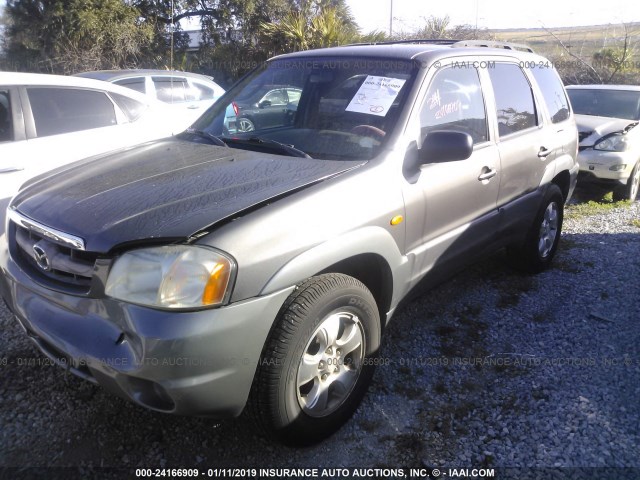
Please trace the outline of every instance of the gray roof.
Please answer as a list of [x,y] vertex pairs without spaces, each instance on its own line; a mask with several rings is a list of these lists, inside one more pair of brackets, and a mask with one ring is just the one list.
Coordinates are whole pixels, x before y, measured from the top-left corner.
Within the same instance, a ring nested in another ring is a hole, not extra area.
[[410,60],[421,54],[436,51],[446,50],[452,48],[448,45],[444,45],[424,43],[397,43],[391,44],[382,43],[378,44],[360,44],[326,48],[310,51],[302,51],[281,55],[275,58],[291,58],[308,57],[310,53],[314,56],[328,57],[343,56],[390,58]]
[[309,51],[301,51],[277,56],[276,59],[293,59],[309,57],[339,57],[372,58],[427,61],[447,56],[454,50],[456,55],[486,56],[488,55],[514,57],[524,59],[538,60],[543,58],[530,51],[525,51],[528,47],[522,45],[500,42],[441,40],[416,40],[414,41],[385,42],[370,44],[361,44],[333,47]]

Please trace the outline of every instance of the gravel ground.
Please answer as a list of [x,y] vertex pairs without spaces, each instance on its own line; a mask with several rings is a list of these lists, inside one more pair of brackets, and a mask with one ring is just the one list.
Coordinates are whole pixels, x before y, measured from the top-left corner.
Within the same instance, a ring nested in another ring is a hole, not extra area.
[[370,391],[353,419],[336,435],[319,445],[302,450],[277,446],[259,437],[245,417],[220,423],[204,419],[175,417],[154,413],[124,401],[53,366],[24,363],[44,361],[13,320],[6,308],[0,306],[0,467],[40,466],[157,468],[162,467],[419,467],[434,468],[533,467],[640,467],[640,328],[640,202],[628,207],[578,219],[566,218],[561,246],[552,269],[534,277],[522,276],[507,268],[502,254],[489,258],[408,304],[395,318],[387,333],[381,356],[387,364],[378,368]]

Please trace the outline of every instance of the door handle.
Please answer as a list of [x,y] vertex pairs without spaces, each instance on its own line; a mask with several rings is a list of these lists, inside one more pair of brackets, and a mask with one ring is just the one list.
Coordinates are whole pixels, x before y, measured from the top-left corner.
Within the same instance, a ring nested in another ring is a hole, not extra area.
[[24,170],[24,167],[21,167],[16,166],[12,167],[0,168],[0,174],[5,173],[9,173],[17,171],[20,171]]
[[196,104],[192,104],[187,107],[189,109],[198,109],[199,107],[200,106]]
[[497,173],[496,169],[491,169],[487,167],[483,168],[483,173],[479,175],[478,179],[479,181],[483,181],[488,180],[494,177]]
[[551,152],[551,150],[544,147],[540,147],[540,149],[537,155],[538,155],[539,158],[546,158]]

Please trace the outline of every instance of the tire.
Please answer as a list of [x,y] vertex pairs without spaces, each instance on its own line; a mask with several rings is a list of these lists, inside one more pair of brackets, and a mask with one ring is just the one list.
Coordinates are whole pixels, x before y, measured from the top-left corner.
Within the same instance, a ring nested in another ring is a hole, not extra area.
[[246,117],[241,117],[236,121],[238,122],[237,127],[237,131],[240,132],[250,132],[255,130],[255,125],[252,120]]
[[250,414],[263,432],[285,444],[303,446],[314,444],[335,432],[350,418],[362,400],[374,372],[374,363],[371,358],[378,350],[381,335],[380,320],[376,302],[367,288],[358,280],[342,274],[325,274],[306,280],[292,293],[282,307],[266,342],[256,374],[249,401]]
[[626,185],[622,186],[618,188],[613,191],[613,201],[619,201],[626,200],[635,201],[638,195],[638,192],[640,188],[640,161],[638,161],[633,169],[629,178]]
[[543,201],[529,230],[523,244],[509,247],[507,251],[510,262],[516,269],[529,273],[538,273],[548,268],[552,261],[557,249],[561,234],[564,206],[564,198],[560,189],[557,185],[551,183],[544,194]]

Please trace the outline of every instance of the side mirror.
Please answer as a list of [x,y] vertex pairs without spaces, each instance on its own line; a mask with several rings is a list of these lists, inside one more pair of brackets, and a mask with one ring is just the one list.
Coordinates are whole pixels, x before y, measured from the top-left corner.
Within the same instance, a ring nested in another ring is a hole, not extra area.
[[263,108],[270,107],[272,104],[270,100],[263,100],[258,104],[259,108]]
[[428,133],[423,142],[422,147],[419,151],[419,160],[421,164],[447,162],[464,160],[469,158],[473,151],[473,140],[469,134],[458,131],[452,131],[436,130]]

